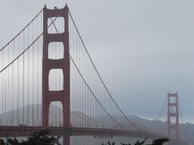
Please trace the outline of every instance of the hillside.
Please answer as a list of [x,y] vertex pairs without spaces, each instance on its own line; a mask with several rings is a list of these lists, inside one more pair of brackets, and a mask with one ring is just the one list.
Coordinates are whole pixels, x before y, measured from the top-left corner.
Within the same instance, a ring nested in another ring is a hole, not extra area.
[[[163,121],[159,120],[149,120],[145,119],[135,116],[128,116],[128,119],[129,117],[131,121],[136,123],[138,125],[136,126],[141,126],[148,131],[159,132],[157,133],[163,134],[167,134],[167,123]],[[185,140],[189,140],[193,142],[194,142],[194,137],[193,139],[194,134],[193,129],[194,131],[194,124],[190,123],[183,123],[185,124],[180,124],[180,137]]]

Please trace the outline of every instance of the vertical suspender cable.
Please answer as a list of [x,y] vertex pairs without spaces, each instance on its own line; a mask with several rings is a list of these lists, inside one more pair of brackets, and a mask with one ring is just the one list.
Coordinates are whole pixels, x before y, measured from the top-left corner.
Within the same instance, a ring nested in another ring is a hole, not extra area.
[[[14,77],[11,77],[11,81],[10,84],[11,82],[10,86],[11,94],[10,92],[11,98],[11,125],[13,126],[14,125],[13,120],[13,110],[14,106],[13,108],[14,94],[14,86],[13,88],[14,84],[13,86],[14,80],[13,81]],[[12,59],[14,52],[15,47],[14,49],[15,45],[15,40],[13,43],[13,48],[14,48],[11,53],[11,57],[12,55],[11,59]],[[11,66],[11,73],[10,71],[11,76],[15,74],[13,71],[13,67],[15,66]]]
[[[90,127],[91,121],[91,102],[90,95],[92,94],[88,93],[88,103],[89,101],[88,105],[88,109],[89,113],[88,111],[89,116],[88,127]],[[92,81],[92,75],[90,71],[90,69],[88,70],[89,72],[88,76],[89,74],[89,82],[91,82],[91,86],[93,86]],[[95,89],[95,88],[94,87],[94,89]],[[95,93],[95,90],[94,91]]]
[[[33,43],[32,50],[32,125],[34,125],[34,116],[35,118],[34,114],[35,110],[34,112],[35,107],[34,100],[35,95],[34,94],[34,48],[35,50],[34,46],[35,47]],[[32,35],[34,38],[34,24],[32,24]]]
[[[36,85],[36,93],[37,99],[36,97],[37,101],[37,118],[38,116],[37,122],[36,122],[39,127],[40,117],[40,106],[39,103],[40,105],[39,99],[40,95],[39,97],[39,73],[38,72],[39,68],[38,70],[39,65],[38,61],[39,63],[39,50],[38,52],[39,48],[40,43],[39,45],[39,39],[37,42],[36,53],[37,57],[36,58],[36,76],[37,80]],[[41,24],[40,19],[38,16],[37,25],[38,26],[40,26],[40,22]],[[40,27],[37,27],[36,32],[38,36],[39,28]]]
[[[84,95],[86,95],[84,94],[84,85],[83,82],[81,81],[81,90],[82,90],[82,127],[84,127]],[[81,53],[80,53],[80,60],[81,61],[80,64],[82,65],[80,66],[82,71],[83,70],[83,58],[81,57]],[[81,51],[80,51],[81,52]]]
[[[79,91],[80,95],[80,113],[81,111],[80,118],[80,127],[82,127],[83,121],[82,122],[83,116],[83,112],[82,105],[83,107],[83,102],[82,95],[83,97],[82,92],[83,92],[82,87],[82,83],[80,79],[79,81],[79,87],[80,93]],[[76,37],[76,45],[77,43],[75,50],[77,53],[76,54],[78,58],[78,63],[80,67],[81,62],[79,50],[79,43],[77,39],[77,34]]]
[[[86,128],[86,116],[87,114],[86,109],[86,105],[87,101],[86,103],[87,89],[85,85],[83,86],[85,86],[84,89],[84,115],[85,113],[84,118],[85,126]],[[85,57],[83,53],[83,63],[84,69],[85,77],[87,77],[87,72],[85,64],[86,64],[85,61]]]
[[[2,87],[3,85],[2,90],[2,112],[5,114],[5,105],[4,100],[5,102],[4,98],[5,94],[5,80],[4,71],[2,74]],[[4,66],[4,51],[2,51],[2,67],[3,65],[2,69]],[[3,117],[4,117],[3,119],[4,121],[4,125],[5,123],[5,115]]]
[[[37,41],[36,56],[37,54],[36,61],[36,78],[38,78],[36,84],[36,93],[37,99],[36,97],[37,101],[37,114],[38,120],[37,121],[38,125],[37,123],[38,126],[40,121],[41,123],[40,116],[40,111],[41,113],[40,107],[39,96],[40,98],[39,93],[39,85],[40,87],[39,82],[39,74],[40,76],[39,71],[39,62],[38,64],[39,60],[39,44],[40,46],[39,41]],[[37,31],[38,33],[38,28]]]
[[[80,86],[81,84],[81,97],[82,103],[81,101],[82,115],[82,127],[84,127],[84,85],[82,81],[81,80]],[[81,56],[81,51],[79,51],[80,65],[80,69],[83,70],[83,58]]]
[[[5,76],[6,78],[6,83],[5,81],[6,86],[5,84],[6,90],[6,101],[4,102],[6,105],[6,111],[7,119],[6,121],[7,125],[11,125],[11,114],[10,110],[11,106],[11,97],[10,99],[11,95],[11,82],[10,84],[11,80],[10,73],[11,73],[11,69],[10,67],[5,71],[7,71],[5,75],[7,76]],[[10,46],[8,46],[6,50],[7,52],[7,54],[5,58],[6,62],[6,64],[9,63],[10,57],[10,53],[11,55],[10,50]]]
[[[37,122],[38,124],[36,125],[40,124],[38,123],[41,122],[40,117],[40,107],[39,103],[40,105],[39,99],[40,95],[39,97],[39,79],[37,79],[36,86],[36,95],[37,99],[36,97],[37,101],[37,117],[38,117]],[[39,41],[38,39],[37,43],[36,52],[37,57],[36,58],[36,67],[37,65],[36,70],[36,77],[38,78],[40,74],[39,75],[38,69],[39,71],[38,67],[39,63],[38,64],[39,60],[39,51],[38,51],[40,46]],[[37,21],[37,22],[36,26],[37,24],[36,33],[38,36],[39,28],[38,26],[43,26],[41,25],[40,16]]]
[[[7,124],[10,125],[10,121],[9,123],[10,117],[10,110],[9,112],[10,106],[10,68],[8,68],[7,71],[7,98],[6,96],[7,100],[6,102],[7,106]],[[9,64],[10,55],[9,50],[10,50],[8,46],[7,53],[7,59],[8,57],[7,61]]]
[[[27,125],[30,125],[30,116],[29,118],[30,114],[30,100],[29,102],[30,94],[29,90],[30,84],[30,78],[29,80],[30,76],[30,61],[29,63],[30,59],[30,55],[28,54],[30,53],[28,50],[27,55],[27,90],[26,88],[27,92],[27,97],[26,95],[27,99]],[[27,33],[27,44],[29,44],[30,38],[30,37],[29,34],[30,36],[29,28],[28,26]]]
[[[19,114],[19,93],[20,89],[19,91],[20,86],[18,85],[20,84],[19,81],[20,83],[19,79],[20,75],[19,77],[19,62],[20,58],[17,62],[16,68],[17,68],[16,72],[17,71],[16,75],[17,73],[17,78],[16,82],[17,86],[17,93],[16,97],[17,105],[17,123],[19,126],[19,117],[20,119]],[[20,49],[19,43],[20,45],[19,41],[19,37],[18,40],[18,48],[16,52],[17,54],[18,52],[19,47]]]
[[[25,95],[24,97],[25,93],[24,90],[25,92],[25,84],[24,86],[25,78],[25,71],[24,64],[25,66],[24,59],[24,55],[22,55],[22,103],[23,101],[22,110],[22,115],[23,121],[22,119],[22,124],[25,124],[25,110],[24,112],[25,108],[24,109],[25,105]],[[23,33],[23,47],[21,48],[25,48],[25,33]]]
[[[7,111],[7,87],[8,89],[7,78],[6,80],[7,76],[7,73],[5,73],[5,95],[4,96],[5,100],[4,98],[5,102],[4,100],[5,104],[5,120],[7,122],[5,122],[7,126],[8,119],[7,121],[7,114],[8,116]],[[5,59],[5,64],[7,64],[7,62]],[[7,56],[6,52],[5,53]],[[7,71],[7,70],[6,69],[6,71]]]

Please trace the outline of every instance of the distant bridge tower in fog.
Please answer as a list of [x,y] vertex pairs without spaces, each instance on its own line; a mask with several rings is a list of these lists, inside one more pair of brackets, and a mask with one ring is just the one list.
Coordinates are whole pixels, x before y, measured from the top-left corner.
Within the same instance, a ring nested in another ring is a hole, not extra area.
[[169,139],[171,136],[172,138],[174,134],[176,138],[179,139],[179,118],[178,103],[178,95],[179,94],[175,93],[174,94],[168,93],[168,105],[167,103],[168,109],[167,119],[168,125],[168,133]]

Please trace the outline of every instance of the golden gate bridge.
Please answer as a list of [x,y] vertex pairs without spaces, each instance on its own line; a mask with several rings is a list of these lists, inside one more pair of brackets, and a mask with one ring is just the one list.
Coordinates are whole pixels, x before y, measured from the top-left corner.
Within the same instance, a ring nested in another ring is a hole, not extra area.
[[[138,127],[134,122],[130,121],[117,103],[103,80],[94,63],[82,38],[70,11],[67,5],[61,9],[49,9],[45,6],[20,32],[4,46],[0,50],[0,94],[1,98],[0,111],[0,137],[29,136],[35,131],[45,128],[49,128],[51,135],[63,136],[63,141],[64,145],[70,145],[70,136],[112,136],[143,137],[156,138],[165,136],[156,133],[145,131]],[[176,105],[176,103],[168,106]]]

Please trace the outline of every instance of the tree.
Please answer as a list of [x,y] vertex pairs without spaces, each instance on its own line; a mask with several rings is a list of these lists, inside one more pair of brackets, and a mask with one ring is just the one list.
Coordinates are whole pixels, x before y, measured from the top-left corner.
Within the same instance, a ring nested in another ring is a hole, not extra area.
[[6,140],[0,139],[0,145],[54,145],[54,143],[59,139],[52,136],[48,136],[49,130],[47,129],[43,129],[45,130],[41,130],[32,134],[32,136],[28,137],[28,139],[27,140],[23,140],[19,142],[17,138],[7,138]]
[[[169,139],[165,138],[159,138],[161,139],[157,139],[153,140],[151,144],[145,144],[148,145],[164,145],[162,144],[169,141]],[[144,139],[144,140],[140,142],[138,139],[134,144],[135,145],[142,145],[146,142],[147,138]],[[115,142],[112,142],[112,144],[109,140],[107,143],[107,144],[106,143],[102,143],[102,145],[106,145],[108,144],[109,145],[115,145]],[[131,145],[131,143],[119,143],[122,145]]]

